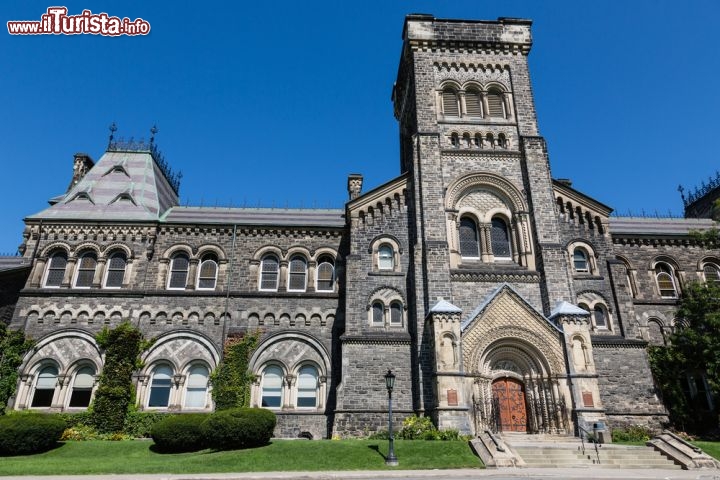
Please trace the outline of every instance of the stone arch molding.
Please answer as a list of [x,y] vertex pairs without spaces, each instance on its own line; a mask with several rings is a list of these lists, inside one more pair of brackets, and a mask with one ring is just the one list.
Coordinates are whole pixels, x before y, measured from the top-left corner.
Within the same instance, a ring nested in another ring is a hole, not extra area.
[[203,362],[211,371],[220,363],[220,355],[214,343],[205,336],[194,331],[176,331],[159,337],[149,350],[143,354],[142,359],[147,373],[158,363],[166,363],[172,365],[174,372],[183,371],[190,362]]
[[527,206],[519,189],[510,181],[500,176],[487,172],[475,172],[458,179],[453,182],[448,188],[445,197],[445,206],[447,209],[456,210],[459,202],[470,192],[477,189],[485,189],[496,195],[501,199],[505,201],[506,205],[515,213],[523,212],[527,212]]
[[79,361],[90,361],[95,367],[97,372],[102,370],[102,358],[100,350],[92,334],[86,331],[78,329],[63,329],[41,338],[32,350],[27,353],[19,370],[23,373],[28,373],[44,362],[53,362],[58,368],[59,374],[64,374]]
[[512,261],[531,270],[535,270],[535,261],[528,208],[522,191],[509,180],[501,176],[487,172],[474,172],[457,179],[450,184],[445,194],[445,206],[447,214],[447,233],[451,254],[450,258],[451,268],[455,268],[464,263],[460,250],[459,233],[460,217],[468,216],[477,222],[481,262],[490,264],[496,260],[491,250],[490,231],[490,223],[495,216],[502,218],[509,230]]
[[315,364],[320,369],[320,375],[328,376],[330,368],[330,357],[325,347],[316,339],[309,335],[297,332],[287,332],[271,336],[262,342],[254,352],[249,362],[250,370],[256,374],[266,365],[271,363],[281,365],[286,372],[296,371],[300,364],[305,363]]

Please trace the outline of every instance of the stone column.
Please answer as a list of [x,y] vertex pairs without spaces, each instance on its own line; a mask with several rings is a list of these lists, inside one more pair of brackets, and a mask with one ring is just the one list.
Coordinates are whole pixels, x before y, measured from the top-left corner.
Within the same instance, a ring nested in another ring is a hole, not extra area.
[[105,258],[99,258],[96,267],[91,285],[91,288],[102,288],[102,283],[107,265],[107,262]]
[[186,283],[186,290],[195,290],[197,282],[198,268],[199,260],[194,258],[189,260],[189,264],[188,277]]
[[73,256],[68,258],[68,261],[66,266],[64,275],[63,280],[60,286],[64,288],[68,288],[71,286],[73,275],[75,271],[77,261],[77,257]]
[[30,288],[39,288],[44,274],[47,261],[47,257],[39,257],[36,262],[31,275]]

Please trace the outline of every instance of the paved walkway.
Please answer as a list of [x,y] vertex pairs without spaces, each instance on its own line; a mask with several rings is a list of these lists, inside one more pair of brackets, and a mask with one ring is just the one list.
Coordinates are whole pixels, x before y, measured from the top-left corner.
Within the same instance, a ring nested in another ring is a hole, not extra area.
[[[562,469],[540,468],[506,468],[499,469],[416,470],[348,471],[308,472],[221,473],[217,474],[164,474],[142,475],[118,475],[42,476],[41,480],[93,480],[97,479],[120,480],[331,480],[376,480],[380,479],[457,480],[484,478],[499,480],[524,479],[576,479],[589,480],[652,479],[675,480],[685,479],[706,480],[720,480],[720,471],[706,470],[685,471],[677,470],[566,468]],[[28,480],[34,477],[22,476],[0,477],[4,480]]]

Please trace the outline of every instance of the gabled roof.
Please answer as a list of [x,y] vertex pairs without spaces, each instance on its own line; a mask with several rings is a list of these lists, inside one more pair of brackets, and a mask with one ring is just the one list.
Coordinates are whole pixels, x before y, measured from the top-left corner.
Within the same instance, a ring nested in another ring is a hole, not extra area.
[[353,212],[369,206],[373,206],[379,202],[383,202],[386,198],[400,192],[407,187],[408,173],[404,173],[399,176],[367,192],[361,194],[361,195],[347,203],[348,211]]
[[581,192],[573,188],[565,182],[556,179],[552,179],[553,190],[558,194],[568,199],[572,199],[577,204],[583,205],[588,209],[592,210],[606,217],[614,210],[612,208]]
[[461,324],[461,332],[466,331],[474,322],[491,304],[498,296],[504,292],[508,292],[520,302],[529,310],[539,317],[546,321],[552,328],[560,332],[562,331],[553,322],[548,319],[539,311],[508,283],[505,282],[500,285],[487,296],[484,301],[469,314]]
[[430,309],[430,313],[461,313],[462,309],[443,299],[441,299]]
[[54,203],[48,208],[27,218],[31,219],[49,219],[56,220],[67,219],[90,220],[141,221],[156,221],[171,207],[178,204],[178,197],[149,151],[107,151],[86,175],[65,196],[53,198]]
[[589,315],[589,312],[581,308],[566,301],[558,301],[552,311],[549,318],[551,319],[559,315],[566,315],[570,316],[577,315]]

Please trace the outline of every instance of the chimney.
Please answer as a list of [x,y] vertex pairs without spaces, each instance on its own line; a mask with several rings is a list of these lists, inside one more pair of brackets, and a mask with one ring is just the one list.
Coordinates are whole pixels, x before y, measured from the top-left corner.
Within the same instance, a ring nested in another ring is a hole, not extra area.
[[348,177],[348,182],[347,186],[350,200],[353,200],[360,196],[361,190],[362,190],[363,178],[362,174],[350,174]]
[[73,170],[73,174],[72,179],[69,185],[66,193],[68,192],[79,183],[89,170],[94,166],[94,162],[88,154],[79,152],[74,155]]

